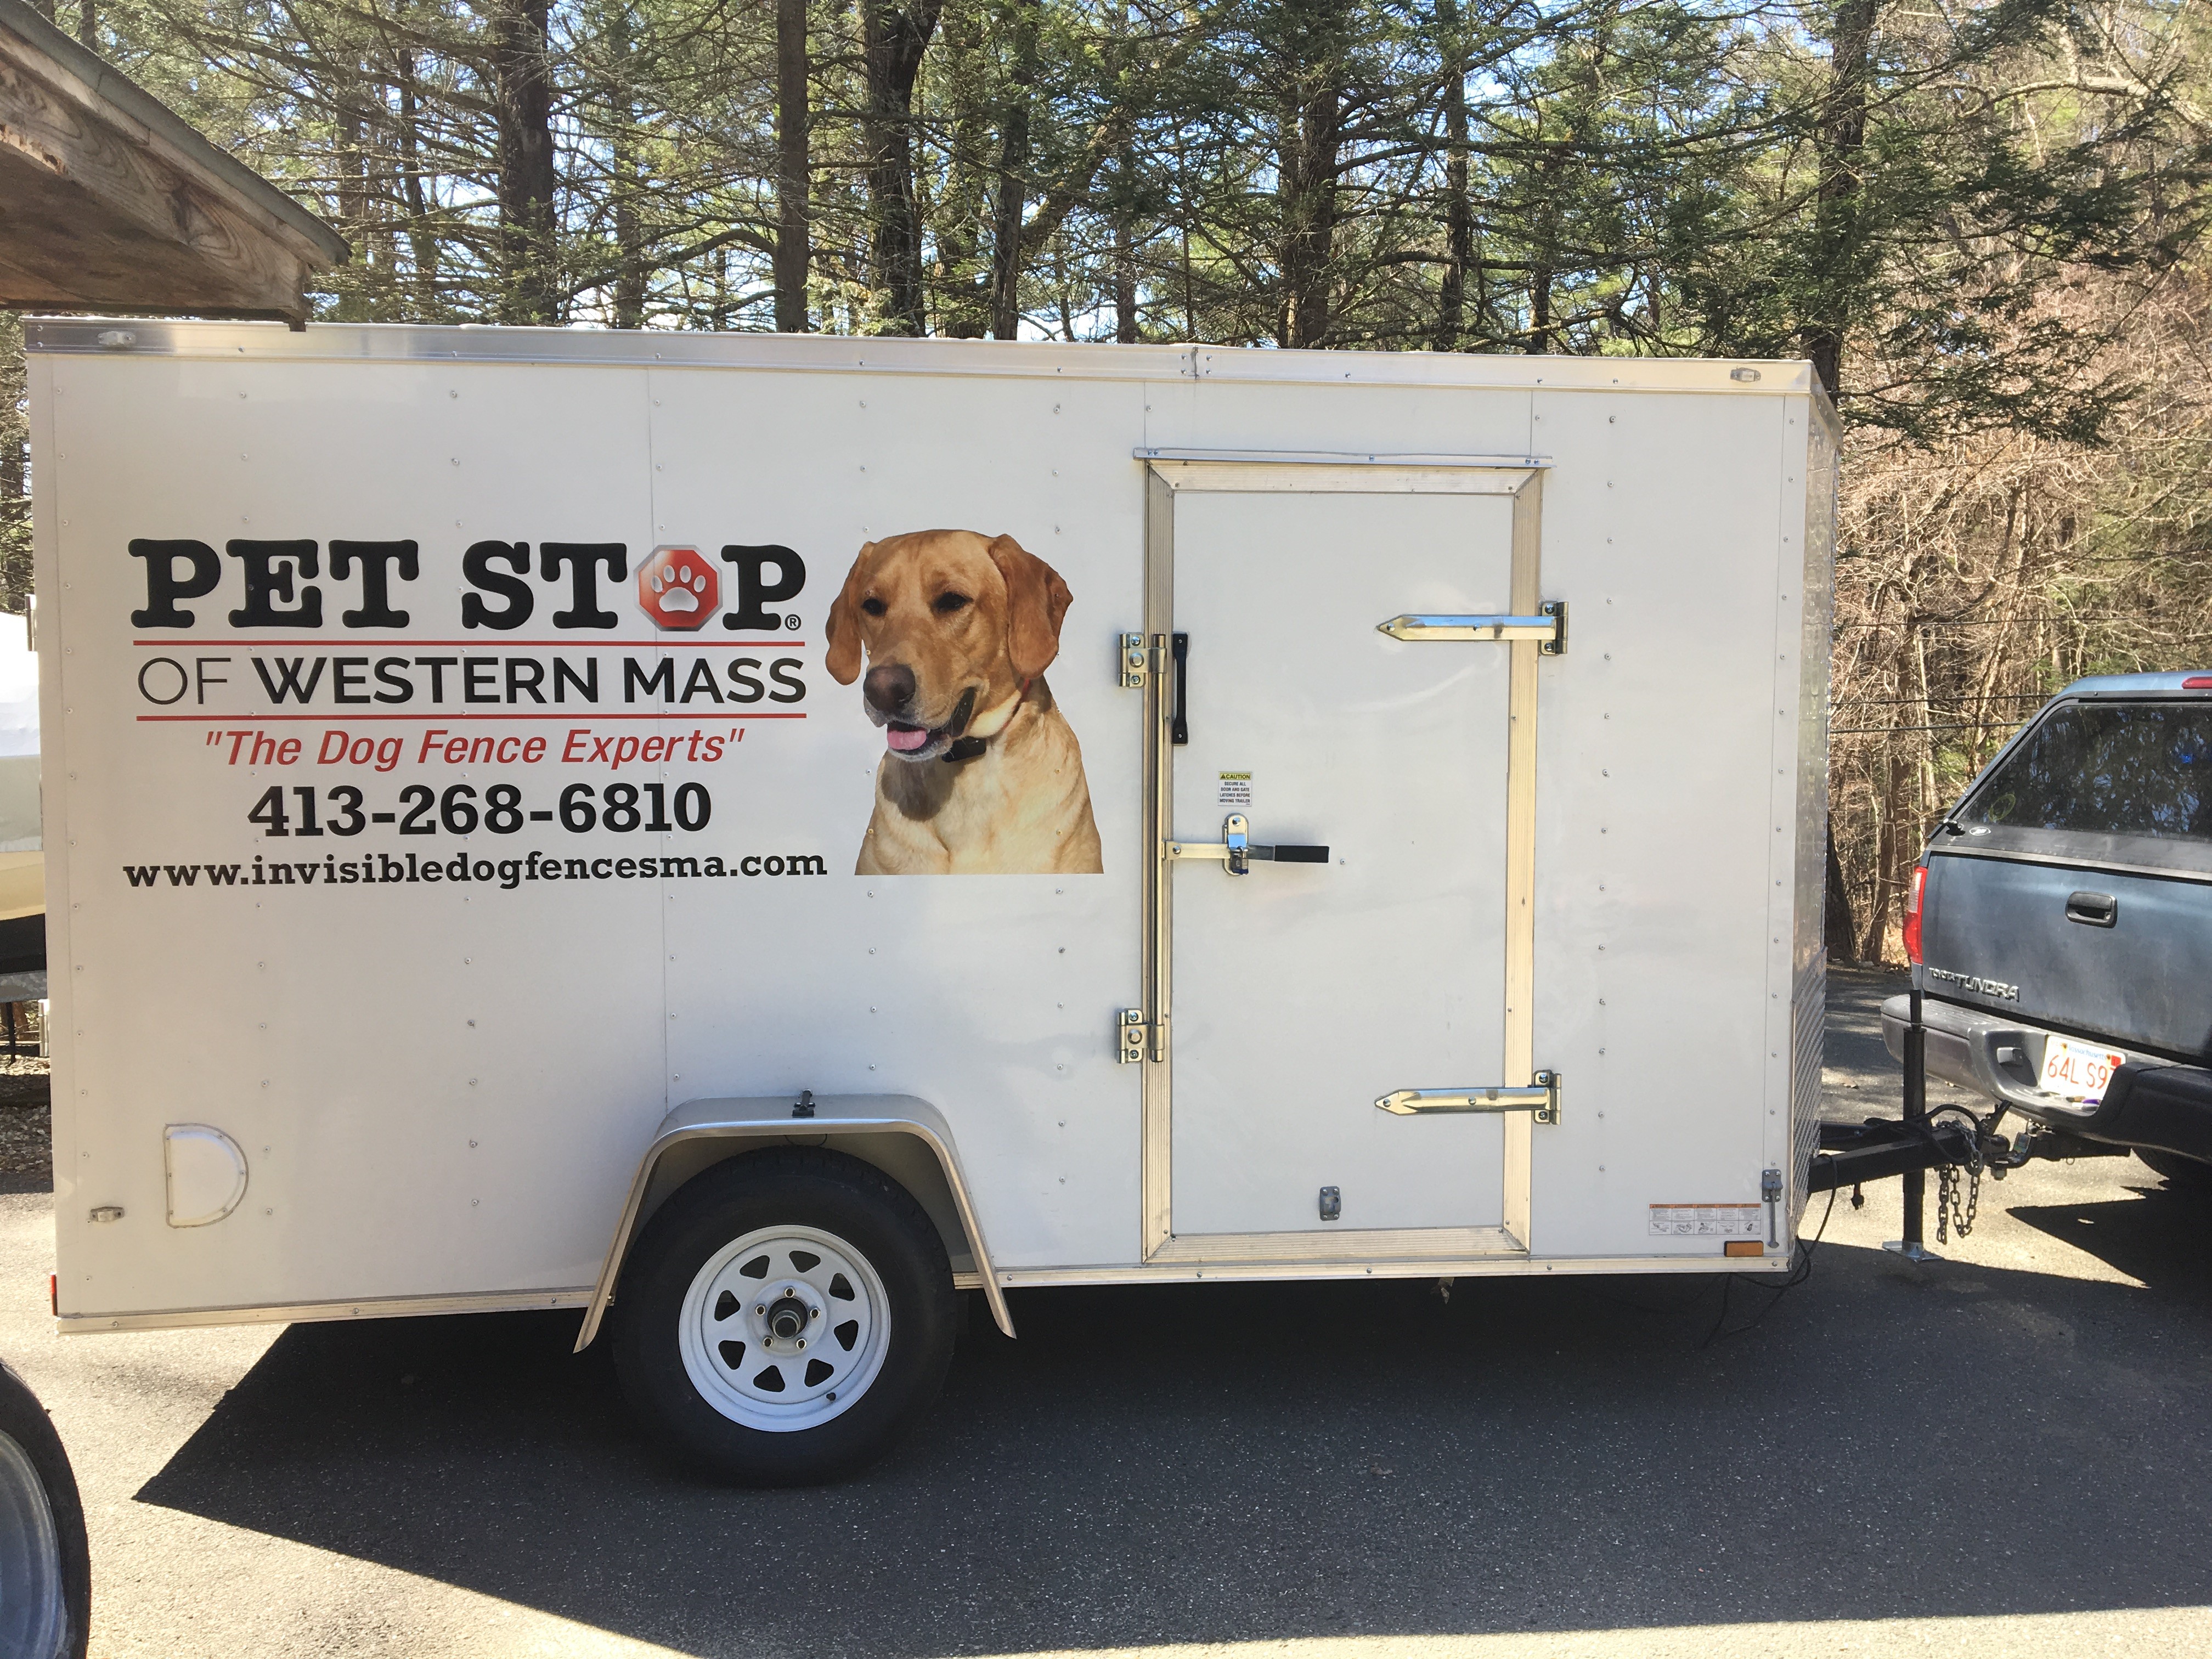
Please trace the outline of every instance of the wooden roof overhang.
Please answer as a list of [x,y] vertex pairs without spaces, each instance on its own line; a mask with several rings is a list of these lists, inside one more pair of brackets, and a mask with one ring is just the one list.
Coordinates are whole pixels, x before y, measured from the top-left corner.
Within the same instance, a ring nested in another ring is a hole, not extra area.
[[276,319],[303,326],[309,312],[304,289],[310,276],[349,257],[344,239],[273,185],[219,150],[172,112],[18,0],[0,0],[0,307]]

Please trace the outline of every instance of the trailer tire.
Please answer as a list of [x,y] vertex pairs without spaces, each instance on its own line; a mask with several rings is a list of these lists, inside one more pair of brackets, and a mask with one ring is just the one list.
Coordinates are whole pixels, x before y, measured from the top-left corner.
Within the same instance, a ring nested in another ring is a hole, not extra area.
[[624,1268],[612,1310],[615,1360],[625,1396],[663,1445],[684,1464],[745,1486],[793,1486],[830,1480],[854,1473],[886,1452],[934,1402],[952,1355],[957,1309],[946,1251],[927,1213],[907,1191],[872,1165],[823,1148],[780,1148],[726,1160],[691,1180],[655,1213]]
[[0,1363],[0,1653],[36,1655],[38,1659],[83,1659],[88,1644],[90,1587],[88,1546],[79,1494],[64,1449],[44,1407],[13,1370]]

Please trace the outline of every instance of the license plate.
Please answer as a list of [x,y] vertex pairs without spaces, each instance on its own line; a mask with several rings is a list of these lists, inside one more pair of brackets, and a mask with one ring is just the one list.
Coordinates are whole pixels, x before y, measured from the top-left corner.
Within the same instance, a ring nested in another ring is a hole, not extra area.
[[2125,1054],[2099,1047],[2088,1046],[2053,1036],[2046,1040],[2039,1085],[2044,1091],[2083,1104],[2094,1105],[2100,1103],[2113,1072],[2125,1061]]

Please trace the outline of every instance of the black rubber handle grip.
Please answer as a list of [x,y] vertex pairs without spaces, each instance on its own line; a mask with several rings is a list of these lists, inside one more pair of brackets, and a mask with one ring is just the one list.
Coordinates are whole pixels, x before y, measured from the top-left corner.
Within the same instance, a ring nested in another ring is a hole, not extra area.
[[1291,845],[1277,844],[1267,850],[1273,861],[1327,864],[1329,860],[1330,848],[1325,845]]
[[2069,896],[2065,907],[2067,920],[2092,926],[2109,927],[2117,924],[2118,899],[2112,895],[2091,891],[2075,891]]
[[1187,679],[1188,634],[1178,632],[1171,635],[1171,652],[1175,678],[1175,698],[1171,725],[1171,745],[1187,745],[1188,739],[1187,713]]

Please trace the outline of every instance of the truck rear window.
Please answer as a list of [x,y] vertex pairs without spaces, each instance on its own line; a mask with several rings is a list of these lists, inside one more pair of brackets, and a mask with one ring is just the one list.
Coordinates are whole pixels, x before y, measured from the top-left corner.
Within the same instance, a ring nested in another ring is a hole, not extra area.
[[2212,841],[2212,705],[2202,703],[2069,703],[2047,714],[1956,816],[1966,823],[2113,835]]

